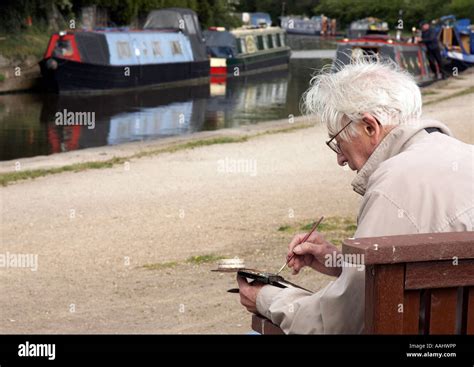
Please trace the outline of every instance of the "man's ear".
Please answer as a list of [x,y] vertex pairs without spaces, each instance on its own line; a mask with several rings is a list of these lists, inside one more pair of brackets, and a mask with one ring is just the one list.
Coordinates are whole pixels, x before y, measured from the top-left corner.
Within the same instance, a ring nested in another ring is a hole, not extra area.
[[370,138],[374,138],[378,141],[378,138],[381,133],[381,127],[375,117],[368,113],[364,113],[362,119],[365,124],[364,127],[364,131]]

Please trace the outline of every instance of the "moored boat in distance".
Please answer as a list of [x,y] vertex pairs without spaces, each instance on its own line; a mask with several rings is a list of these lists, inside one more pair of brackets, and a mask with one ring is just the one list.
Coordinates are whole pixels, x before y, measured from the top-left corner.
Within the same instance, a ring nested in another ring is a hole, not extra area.
[[371,34],[377,34],[388,33],[388,23],[374,17],[366,17],[368,18],[361,19],[351,22],[347,32],[347,38],[356,38],[365,36]]
[[438,22],[437,29],[443,48],[442,52],[443,56],[453,64],[453,66],[459,66],[466,67],[474,65],[474,26],[470,24],[470,19],[461,19],[457,20],[453,15],[449,15],[440,18]]
[[312,17],[311,19],[300,16],[281,16],[280,19],[281,28],[285,29],[288,34],[293,34],[316,35],[321,35],[321,17]]
[[269,13],[259,12],[244,12],[240,14],[241,20],[244,24],[253,27],[268,27],[272,26],[272,21],[271,17]]
[[425,46],[418,43],[409,43],[402,40],[397,40],[387,35],[379,34],[370,34],[363,37],[352,39],[345,39],[338,41],[335,64],[349,64],[352,58],[357,58],[361,56],[372,57],[379,57],[383,59],[390,59],[396,62],[401,68],[406,70],[412,74],[418,85],[422,86],[431,83],[437,78],[430,68]]
[[211,67],[211,76],[234,76],[236,77],[269,70],[287,68],[290,56],[290,49],[286,43],[286,35],[284,30],[278,27],[266,27],[262,28],[246,27],[236,29],[229,31],[218,27],[214,27],[204,32],[206,40],[207,50],[210,57]]
[[40,63],[42,74],[47,88],[56,92],[95,91],[146,87],[151,86],[164,87],[207,82],[209,78],[209,62],[201,30],[196,13],[188,9],[170,8],[150,12],[143,30],[132,30],[115,28],[87,31],[53,33],[43,59]]
[[331,19],[323,15],[319,16],[313,16],[309,18],[302,16],[280,16],[280,24],[283,29],[285,29],[288,34],[309,35],[326,36],[335,36],[336,34],[337,22],[335,18]]

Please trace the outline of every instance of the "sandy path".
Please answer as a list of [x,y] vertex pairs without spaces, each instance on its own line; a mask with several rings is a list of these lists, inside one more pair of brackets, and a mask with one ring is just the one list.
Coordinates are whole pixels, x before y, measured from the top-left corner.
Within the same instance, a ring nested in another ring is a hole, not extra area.
[[[238,304],[238,296],[225,293],[235,283],[232,275],[211,273],[214,263],[195,265],[183,262],[190,256],[209,254],[244,257],[249,265],[271,270],[280,266],[290,235],[276,230],[282,225],[309,221],[321,215],[355,217],[359,199],[349,186],[354,174],[337,166],[333,155],[323,143],[326,133],[321,126],[259,137],[244,143],[217,145],[133,160],[128,171],[124,167],[60,174],[14,184],[1,189],[2,207],[1,252],[38,254],[39,269],[35,272],[25,269],[0,269],[0,333],[202,333],[240,333],[249,330],[249,316]],[[472,110],[474,93],[427,106],[426,113],[447,123],[461,140],[474,144]],[[222,160],[245,160],[257,171],[239,172],[222,172]],[[306,270],[296,281],[315,290],[329,279]],[[177,261],[180,265],[162,270],[146,270],[143,264]],[[474,85],[471,73],[462,79],[463,85]]]

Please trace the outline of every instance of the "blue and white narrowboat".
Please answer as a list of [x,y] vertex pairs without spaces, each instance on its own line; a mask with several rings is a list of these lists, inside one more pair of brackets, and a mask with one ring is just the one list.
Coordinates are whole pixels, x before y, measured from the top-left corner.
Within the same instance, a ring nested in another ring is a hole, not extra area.
[[47,88],[57,92],[91,91],[133,88],[151,86],[170,86],[208,81],[210,67],[205,45],[196,13],[188,9],[171,8],[150,12],[143,30],[113,29],[56,33],[51,38],[43,59],[40,63],[42,74]]

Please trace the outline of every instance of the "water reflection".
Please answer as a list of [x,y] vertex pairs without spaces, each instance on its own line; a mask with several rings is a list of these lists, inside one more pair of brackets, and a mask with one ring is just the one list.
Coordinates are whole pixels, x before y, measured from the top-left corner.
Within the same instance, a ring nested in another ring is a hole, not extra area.
[[[208,101],[206,111],[206,124],[205,128],[209,130],[213,129],[237,127],[244,124],[249,124],[264,120],[270,120],[274,118],[281,118],[280,114],[281,110],[286,104],[287,100],[288,82],[289,70],[282,70],[269,73],[247,76],[237,79],[228,79],[226,83],[211,83],[211,94],[212,98]],[[259,117],[259,110],[262,115]]]
[[110,118],[110,125],[107,136],[107,145],[114,145],[131,141],[140,141],[190,133],[202,130],[204,121],[204,114],[206,106],[206,99],[198,99],[194,99],[179,103],[173,103],[158,107],[144,108],[137,112],[121,113]]
[[[40,121],[47,126],[49,143],[51,148],[50,153],[108,145],[118,144],[133,141],[139,141],[193,132],[201,130],[204,119],[205,102],[209,96],[209,85],[173,89],[137,91],[108,95],[91,95],[87,96],[69,95],[52,95],[43,103]],[[74,112],[94,112],[95,120],[95,129],[90,129],[86,126],[57,126],[55,122],[56,112],[66,111]]]
[[[301,94],[306,90],[310,76],[315,70],[331,60],[293,60],[288,69],[227,80],[225,83],[214,83],[198,86],[159,90],[145,90],[103,95],[53,95],[27,94],[5,95],[0,96],[0,160],[8,160],[16,158],[50,154],[86,148],[159,138],[176,135],[189,134],[198,131],[233,127],[281,118],[299,114],[299,102]],[[95,126],[92,130],[85,126],[59,126],[55,123],[58,111],[77,112],[94,112]]]

